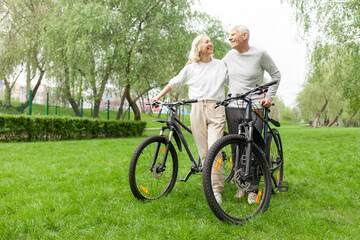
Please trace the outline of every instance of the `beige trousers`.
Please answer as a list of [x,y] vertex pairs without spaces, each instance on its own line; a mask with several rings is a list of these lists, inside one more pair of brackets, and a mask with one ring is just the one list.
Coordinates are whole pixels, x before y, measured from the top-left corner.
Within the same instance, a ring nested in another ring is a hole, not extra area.
[[[216,141],[223,136],[225,128],[225,109],[222,105],[215,109],[216,101],[212,100],[202,100],[192,105],[192,109],[190,115],[191,127],[193,133],[193,137],[199,153],[203,165],[207,153],[209,149],[213,144]],[[212,184],[214,192],[222,192],[224,185],[224,177],[223,164],[221,164],[216,173],[214,169],[216,162],[215,163],[212,172]]]

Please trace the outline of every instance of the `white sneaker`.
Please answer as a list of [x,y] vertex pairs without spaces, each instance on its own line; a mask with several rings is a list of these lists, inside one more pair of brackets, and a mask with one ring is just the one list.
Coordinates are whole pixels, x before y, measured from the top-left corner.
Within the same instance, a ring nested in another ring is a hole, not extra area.
[[214,195],[216,200],[220,205],[222,202],[222,197],[221,193],[215,192]]
[[245,196],[245,191],[239,190],[237,190],[237,192],[234,196],[234,198],[238,198],[239,199]]
[[248,194],[248,203],[251,204],[255,204],[256,203],[257,195],[256,193],[252,192]]

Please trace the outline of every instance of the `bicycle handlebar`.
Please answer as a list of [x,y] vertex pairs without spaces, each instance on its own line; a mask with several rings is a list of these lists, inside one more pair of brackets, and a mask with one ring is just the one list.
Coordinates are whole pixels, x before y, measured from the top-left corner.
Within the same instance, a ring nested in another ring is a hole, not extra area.
[[151,104],[147,103],[146,105],[150,105],[154,107],[158,107],[160,105],[168,106],[171,109],[173,107],[184,105],[185,105],[198,102],[198,100],[196,99],[192,99],[188,100],[182,99],[181,101],[175,102],[165,102],[155,101]]
[[256,87],[247,92],[242,94],[238,94],[234,97],[229,96],[229,98],[225,99],[222,101],[216,103],[217,107],[221,105],[226,106],[231,102],[237,100],[246,100],[246,98],[249,94],[254,93],[258,94],[259,95],[265,92],[267,92],[269,87],[278,83],[279,82],[275,80],[265,84],[256,86]]

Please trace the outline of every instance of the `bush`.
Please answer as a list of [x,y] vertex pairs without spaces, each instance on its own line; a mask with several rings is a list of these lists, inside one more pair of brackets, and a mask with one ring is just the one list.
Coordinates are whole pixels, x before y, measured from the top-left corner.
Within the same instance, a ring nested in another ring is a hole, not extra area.
[[0,142],[21,141],[38,141],[59,140],[80,139],[84,139],[104,137],[110,137],[114,138],[132,136],[138,136],[142,135],[146,124],[145,122],[129,121],[124,121],[104,120],[85,118],[46,116],[5,115],[0,115]]

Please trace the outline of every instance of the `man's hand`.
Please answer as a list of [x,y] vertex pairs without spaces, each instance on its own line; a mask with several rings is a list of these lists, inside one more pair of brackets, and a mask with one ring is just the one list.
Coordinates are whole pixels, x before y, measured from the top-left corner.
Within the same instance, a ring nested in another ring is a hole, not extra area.
[[268,108],[270,108],[272,104],[272,102],[270,98],[265,98],[261,100],[260,103],[263,107]]

